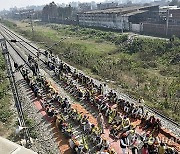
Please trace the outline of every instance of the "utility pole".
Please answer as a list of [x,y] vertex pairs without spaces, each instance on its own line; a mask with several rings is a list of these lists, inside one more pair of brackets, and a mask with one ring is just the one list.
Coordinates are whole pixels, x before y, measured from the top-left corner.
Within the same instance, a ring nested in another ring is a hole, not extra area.
[[123,35],[123,33],[124,21],[123,16],[122,14],[121,19],[121,27],[122,25],[121,31]]
[[168,35],[168,31],[169,23],[169,7],[166,14],[166,37]]
[[33,15],[32,13],[31,15],[29,11],[30,24],[31,25],[32,33],[33,39],[34,37],[34,32],[33,19]]
[[50,18],[48,13],[48,23],[50,23]]

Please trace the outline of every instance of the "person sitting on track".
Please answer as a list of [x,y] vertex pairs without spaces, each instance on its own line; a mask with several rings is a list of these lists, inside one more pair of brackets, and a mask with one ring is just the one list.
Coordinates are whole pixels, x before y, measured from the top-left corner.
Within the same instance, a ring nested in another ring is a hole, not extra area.
[[65,121],[65,120],[64,116],[63,116],[59,114],[58,113],[56,120],[56,126],[60,131],[62,129],[62,125]]
[[154,130],[155,131],[160,132],[161,126],[162,126],[161,121],[160,119],[156,119],[155,123],[154,124],[154,128],[153,126]]
[[49,109],[47,110],[47,114],[49,117],[53,117],[55,112],[55,111],[54,107],[49,106]]
[[76,98],[79,100],[81,100],[83,96],[83,93],[80,88],[78,88]]
[[147,120],[145,125],[143,129],[145,130],[155,125],[155,122],[156,120],[153,114],[152,116],[149,116],[151,117]]
[[61,102],[62,101],[62,97],[57,93],[59,92],[56,92],[53,99],[55,102]]
[[149,154],[148,147],[148,145],[146,144],[144,144],[142,149],[141,150],[141,154]]
[[106,150],[104,149],[109,149],[110,145],[109,141],[107,139],[103,139],[101,151]]
[[84,115],[82,119],[80,121],[82,125],[86,124],[86,122],[87,122],[89,117],[86,115]]
[[[75,152],[75,148],[77,148],[77,147],[79,143],[76,138],[74,137],[76,136],[72,136],[69,140],[69,144],[70,148],[74,151],[72,152]],[[78,144],[76,143],[78,142]]]
[[26,70],[27,69],[22,68],[22,70],[21,70],[23,78],[26,79],[26,78],[28,74]]
[[64,121],[61,125],[61,131],[64,133],[68,128],[68,123],[67,123]]
[[131,115],[133,110],[135,107],[134,103],[131,103],[129,107],[128,115]]
[[100,85],[97,90],[98,95],[103,95],[103,88],[101,84]]
[[127,115],[129,112],[130,104],[127,100],[127,103],[126,101],[124,107],[124,111]]
[[117,113],[112,122],[112,125],[117,125],[117,126],[122,124],[122,122],[123,118],[120,112],[117,112]]
[[106,112],[109,107],[109,106],[108,102],[104,103],[106,102],[102,103],[100,107],[100,111],[103,113]]
[[99,150],[102,148],[102,144],[103,140],[100,135],[96,134],[98,135],[94,138],[94,142],[98,151]]
[[134,107],[131,112],[130,115],[130,117],[136,119],[136,117],[138,110],[138,106],[134,106]]
[[90,132],[91,136],[93,136],[98,133],[98,129],[93,123],[91,126],[91,131]]
[[76,121],[81,123],[81,122],[83,118],[82,112],[80,113],[79,114],[77,110],[75,119]]
[[113,121],[117,114],[117,110],[115,109],[114,108],[108,117],[108,123],[111,124],[112,124]]
[[149,112],[144,112],[144,114],[143,114],[141,119],[141,123],[145,123],[149,118]]
[[143,106],[138,106],[138,109],[136,113],[135,111],[135,118],[137,118],[142,119],[142,118],[144,114],[144,110]]
[[91,132],[91,123],[88,121],[85,122],[87,123],[83,126],[85,127],[83,128],[85,133],[88,134]]
[[105,116],[108,118],[112,111],[112,108],[109,106],[105,113]]
[[129,145],[129,138],[128,140],[127,135],[128,134],[124,133],[121,135],[120,142],[120,146],[122,150],[122,154],[126,154],[126,151]]
[[62,108],[64,112],[66,112],[68,108],[69,109],[70,108],[70,104],[67,98],[66,97],[62,103]]
[[88,149],[85,148],[85,146],[82,150],[81,154],[89,154]]
[[158,154],[165,154],[166,151],[166,147],[164,143],[162,142],[161,142],[158,148]]
[[34,84],[33,86],[33,90],[35,97],[38,97],[39,92],[39,88],[37,84]]
[[113,95],[113,90],[109,90],[111,91],[107,94],[107,96],[109,99],[110,101]]
[[114,92],[112,96],[111,102],[114,103],[116,103],[118,99],[117,96],[118,95]]
[[150,137],[147,143],[148,145],[148,150],[150,154],[152,153],[153,154],[158,154],[158,150],[155,144],[154,144],[155,142],[155,138],[151,136]]
[[73,135],[72,128],[68,125],[67,129],[65,130],[64,134],[67,138],[71,138]]
[[131,141],[130,139],[130,146],[132,153],[133,154],[138,154],[138,147],[139,141],[136,135],[134,138],[133,137]]
[[33,57],[29,54],[28,57],[28,62],[30,63]]
[[70,115],[71,116],[73,120],[77,120],[78,114],[77,110],[73,109]]
[[131,125],[129,118],[126,116],[125,115],[122,121],[122,125],[123,131],[126,131],[130,129],[130,123]]
[[123,107],[123,102],[122,104],[123,101],[124,100],[119,98],[117,101],[117,105],[118,109],[122,109]]
[[90,97],[91,97],[89,90],[86,89],[84,96],[84,100],[88,102],[90,101]]
[[115,124],[112,128],[111,130],[110,128],[110,136],[111,134],[114,138],[118,138],[119,130],[118,132],[118,128]]

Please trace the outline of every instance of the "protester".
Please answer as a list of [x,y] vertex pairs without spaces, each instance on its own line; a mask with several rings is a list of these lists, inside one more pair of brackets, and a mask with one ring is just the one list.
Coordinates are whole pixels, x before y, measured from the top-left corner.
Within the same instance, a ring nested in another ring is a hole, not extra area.
[[104,119],[102,113],[99,113],[98,117],[97,118],[98,126],[100,129],[102,134],[103,132],[104,134]]
[[123,133],[120,139],[120,146],[122,150],[122,154],[126,154],[126,151],[129,145],[129,139],[127,138],[127,134],[125,133]]

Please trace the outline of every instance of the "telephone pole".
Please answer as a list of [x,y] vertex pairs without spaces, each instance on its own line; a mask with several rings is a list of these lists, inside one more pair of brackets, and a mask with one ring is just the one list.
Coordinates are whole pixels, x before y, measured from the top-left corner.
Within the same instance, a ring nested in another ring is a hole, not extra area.
[[169,23],[169,7],[166,14],[166,37],[168,35],[168,31]]
[[30,11],[29,14],[30,24],[31,26],[32,32],[32,36],[34,39],[34,32],[33,19],[33,12],[32,15]]

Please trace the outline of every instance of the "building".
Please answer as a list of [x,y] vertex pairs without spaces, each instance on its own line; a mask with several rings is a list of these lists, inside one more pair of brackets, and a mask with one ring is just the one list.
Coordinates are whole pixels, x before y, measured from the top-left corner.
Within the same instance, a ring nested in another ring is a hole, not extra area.
[[16,19],[20,19],[20,20],[29,18],[30,16],[30,15],[34,14],[34,9],[25,9],[23,10],[17,10],[13,12],[12,13],[12,18]]
[[[102,10],[98,10],[81,13],[78,14],[78,17],[79,25],[86,26],[91,26],[108,28],[120,30],[133,30],[134,26],[133,24],[137,24],[136,25],[135,31],[140,31],[140,23],[147,20],[154,20],[152,21],[158,20],[159,16],[159,7],[158,5],[156,6],[142,6],[144,7],[136,6],[132,7],[118,8]],[[139,25],[139,28],[136,27]]]
[[159,21],[157,22],[146,22],[142,23],[143,29],[143,34],[153,35],[158,36],[165,37],[169,37],[173,35],[177,35],[175,36],[180,37],[180,8],[179,8],[176,6],[162,6],[164,7],[160,7],[159,16]]
[[180,25],[180,8],[179,8],[176,6],[162,6],[164,7],[160,7],[160,14],[159,12],[160,19],[160,23],[165,24],[167,21],[168,18],[168,24],[171,25]]
[[97,4],[97,8],[98,10],[102,10],[111,8],[115,8],[118,7],[118,3],[113,2],[111,3],[101,3]]

